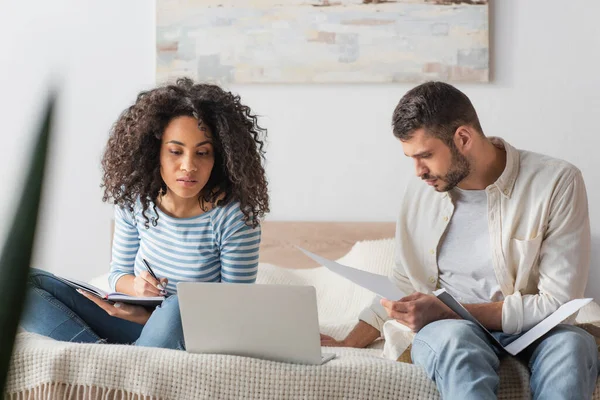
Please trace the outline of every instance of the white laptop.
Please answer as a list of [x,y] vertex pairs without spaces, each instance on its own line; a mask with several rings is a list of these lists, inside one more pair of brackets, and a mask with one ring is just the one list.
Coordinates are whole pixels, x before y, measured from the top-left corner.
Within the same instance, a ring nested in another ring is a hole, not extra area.
[[308,286],[180,282],[177,286],[186,350],[192,353],[204,353],[237,355],[293,363],[320,365],[334,358],[336,354],[321,354],[321,348],[315,287]]

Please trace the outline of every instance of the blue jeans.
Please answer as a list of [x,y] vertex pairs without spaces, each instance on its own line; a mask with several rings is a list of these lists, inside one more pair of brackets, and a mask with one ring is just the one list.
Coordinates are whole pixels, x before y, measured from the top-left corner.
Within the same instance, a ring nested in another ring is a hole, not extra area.
[[[465,320],[440,320],[427,325],[416,334],[413,343],[411,355],[414,363],[424,368],[427,374],[436,384],[443,399],[496,399],[499,382],[497,371],[502,357],[508,354],[491,340],[478,325]],[[516,356],[527,364],[531,373],[530,385],[533,399],[591,399],[595,388],[598,375],[598,351],[594,338],[583,329],[568,325],[559,325]],[[520,336],[496,332],[492,334],[505,346]]]
[[27,299],[21,320],[21,325],[25,330],[47,336],[62,341],[89,343],[104,342],[118,344],[134,344],[140,346],[176,349],[185,349],[178,300],[176,295],[169,296],[161,305],[155,309],[146,324],[142,325],[111,316],[91,301],[79,294],[76,290],[55,278],[53,274],[37,269],[32,269],[28,280]]

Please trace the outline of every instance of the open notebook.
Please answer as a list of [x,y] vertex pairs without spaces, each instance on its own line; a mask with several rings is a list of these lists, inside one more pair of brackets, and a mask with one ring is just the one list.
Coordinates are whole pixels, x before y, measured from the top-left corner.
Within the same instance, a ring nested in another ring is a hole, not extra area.
[[116,292],[111,293],[103,291],[103,290],[85,282],[77,280],[60,277],[55,275],[56,278],[68,285],[76,289],[80,289],[99,297],[105,300],[113,302],[118,302],[146,306],[156,306],[161,304],[165,298],[163,296],[149,297],[138,297]]
[[[571,300],[563,305],[520,337],[509,344],[504,346],[471,314],[452,296],[444,288],[433,292],[441,301],[462,318],[477,324],[502,348],[512,355],[516,355],[539,338],[593,300],[592,298]],[[386,276],[352,268],[324,258],[308,251],[298,247],[305,254],[330,270],[373,292],[378,295],[391,300],[397,300],[407,296]]]

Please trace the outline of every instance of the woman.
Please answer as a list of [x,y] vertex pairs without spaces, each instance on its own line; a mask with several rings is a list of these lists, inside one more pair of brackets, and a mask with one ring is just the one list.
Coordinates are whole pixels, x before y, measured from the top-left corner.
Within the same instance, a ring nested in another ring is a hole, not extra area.
[[[112,130],[102,162],[104,199],[115,204],[115,228],[109,284],[113,290],[136,296],[167,296],[162,305],[154,309],[120,303],[111,304],[84,292],[78,293],[49,273],[34,269],[29,280],[28,301],[21,324],[27,330],[65,341],[83,342],[133,343],[142,346],[185,349],[176,288],[177,281],[253,283],[256,279],[260,238],[260,220],[269,209],[266,178],[262,162],[264,158],[263,143],[265,131],[258,126],[256,116],[235,96],[214,85],[195,84],[189,79],[180,79],[175,84],[140,93],[135,104],[124,111]],[[146,263],[150,266],[157,279],[148,272]],[[214,303],[197,306],[215,307]]]

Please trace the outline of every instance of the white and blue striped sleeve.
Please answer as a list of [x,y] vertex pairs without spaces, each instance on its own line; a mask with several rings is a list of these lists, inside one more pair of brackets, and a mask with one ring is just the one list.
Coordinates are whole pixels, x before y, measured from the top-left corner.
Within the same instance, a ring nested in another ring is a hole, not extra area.
[[220,256],[221,270],[221,281],[231,283],[254,283],[257,277],[261,231],[260,225],[255,228],[247,225],[243,219],[244,215],[238,206],[228,208],[223,218],[221,238]]
[[135,259],[140,245],[139,235],[134,220],[134,216],[127,210],[117,206],[115,209],[115,227],[112,248],[112,255],[110,272],[108,281],[111,290],[116,291],[116,283],[123,275],[133,275]]

